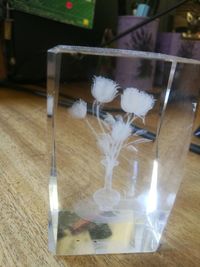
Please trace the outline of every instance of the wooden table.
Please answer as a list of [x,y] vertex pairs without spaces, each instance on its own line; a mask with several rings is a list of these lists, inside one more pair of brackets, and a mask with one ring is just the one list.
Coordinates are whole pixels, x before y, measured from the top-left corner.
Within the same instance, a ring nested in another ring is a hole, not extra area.
[[0,175],[1,179],[0,188],[0,266],[4,267],[27,266],[29,267],[34,266],[40,267],[47,266],[57,267],[55,266],[103,266],[127,267],[132,266],[162,266],[182,266],[189,267],[200,266],[200,213],[199,209],[200,205],[200,156],[190,152],[187,159],[185,175],[178,194],[175,206],[169,220],[160,249],[157,253],[149,254],[105,255],[98,256],[58,257],[51,255],[48,251],[47,241],[48,192],[48,179],[45,154],[46,144],[46,106],[45,99],[39,96],[33,95],[27,92],[22,92],[0,88],[0,95]]

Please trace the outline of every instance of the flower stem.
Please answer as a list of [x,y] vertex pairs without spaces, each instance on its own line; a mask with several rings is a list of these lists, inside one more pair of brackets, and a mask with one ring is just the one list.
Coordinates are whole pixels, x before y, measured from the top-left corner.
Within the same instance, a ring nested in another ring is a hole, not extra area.
[[111,190],[112,188],[112,174],[108,176],[105,176],[105,181],[104,188],[107,190]]
[[95,111],[95,107],[96,101],[97,100],[93,101],[92,108],[92,114],[94,117],[95,113],[94,115]]
[[130,126],[137,117],[134,115],[133,114],[132,120],[131,118],[130,124]]
[[106,172],[105,177],[104,188],[108,190],[112,189],[112,184],[113,170],[114,166],[110,161],[106,167]]
[[103,134],[104,133],[105,135],[105,131],[102,123],[100,119],[99,112],[100,108],[100,104],[98,103],[97,102],[96,108],[96,112],[98,123]]
[[115,155],[115,159],[116,161],[122,148],[123,142],[120,142],[117,147]]
[[88,120],[89,119],[85,119],[86,122],[88,126],[98,141],[98,135],[93,127]]

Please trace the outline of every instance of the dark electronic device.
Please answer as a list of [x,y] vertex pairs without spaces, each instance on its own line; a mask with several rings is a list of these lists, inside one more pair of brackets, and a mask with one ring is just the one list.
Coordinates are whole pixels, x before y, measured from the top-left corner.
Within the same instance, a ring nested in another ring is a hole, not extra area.
[[94,11],[96,0],[42,0],[38,1],[32,0],[26,1],[28,0],[10,0],[9,2],[14,9],[21,11],[31,14],[43,17],[77,26],[88,28],[92,28],[93,22]]
[[[103,35],[106,28],[109,28],[115,30],[117,21],[118,11],[118,1],[114,0],[96,0],[93,24],[93,28],[91,29],[79,27],[34,15],[15,10],[10,13],[13,20],[13,33],[12,46],[7,46],[13,50],[11,54],[14,56],[14,64],[8,64],[9,79],[16,82],[30,82],[45,81],[46,77],[46,62],[47,50],[57,45],[65,44],[68,45],[96,46],[101,46]],[[67,60],[63,60],[64,70],[60,77],[64,80],[75,79],[77,78],[77,74],[82,72],[81,77],[87,75],[90,71],[88,68],[92,68],[93,62],[89,64],[75,57]],[[7,61],[10,62],[9,58]]]

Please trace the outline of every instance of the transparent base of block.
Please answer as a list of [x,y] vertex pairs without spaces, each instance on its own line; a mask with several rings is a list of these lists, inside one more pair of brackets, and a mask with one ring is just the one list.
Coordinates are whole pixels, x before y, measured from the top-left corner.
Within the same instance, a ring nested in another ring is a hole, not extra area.
[[113,189],[104,188],[100,188],[100,189],[96,191],[93,195],[93,199],[98,206],[99,209],[106,212],[107,210],[108,212],[113,209],[113,207],[117,205],[119,203],[120,199],[120,193],[117,191]]
[[[158,211],[148,214],[143,210],[123,209],[124,203],[119,204],[119,207],[110,212],[104,212],[100,211],[94,202],[91,199],[83,201],[74,207],[74,211],[72,212],[65,210],[59,212],[58,219],[58,233],[55,245],[55,253],[61,255],[72,255],[95,254],[122,253],[132,253],[153,252],[157,250],[159,245],[163,229],[166,224],[169,213],[168,211]],[[49,234],[49,242],[51,242],[51,236]]]

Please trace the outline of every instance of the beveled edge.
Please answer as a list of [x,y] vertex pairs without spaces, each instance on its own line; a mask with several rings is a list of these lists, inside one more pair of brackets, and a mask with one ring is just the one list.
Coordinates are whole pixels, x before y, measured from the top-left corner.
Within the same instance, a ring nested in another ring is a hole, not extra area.
[[173,62],[189,64],[195,64],[200,65],[200,61],[199,60],[183,58],[184,57],[179,57],[165,54],[152,52],[147,52],[131,50],[117,49],[106,48],[94,47],[79,46],[63,45],[58,45],[48,50],[48,52],[59,54],[58,53],[82,54],[91,55],[108,56],[119,57],[140,58],[158,60],[168,62]]

